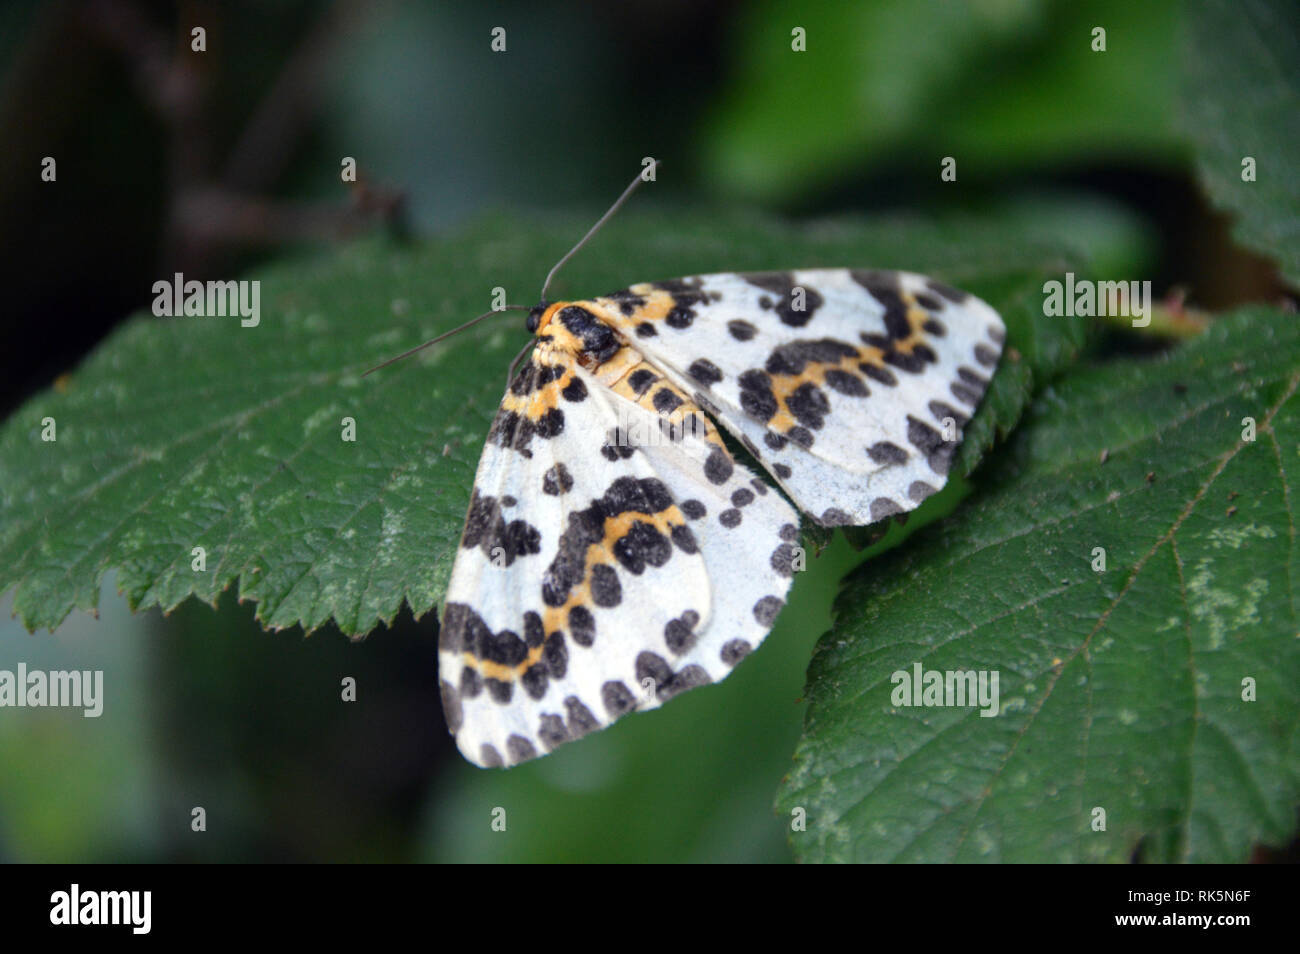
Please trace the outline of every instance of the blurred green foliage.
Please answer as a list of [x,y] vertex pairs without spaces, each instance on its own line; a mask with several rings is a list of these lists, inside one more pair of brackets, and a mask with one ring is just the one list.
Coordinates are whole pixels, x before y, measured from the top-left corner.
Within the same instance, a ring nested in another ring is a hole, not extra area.
[[[792,7],[777,0],[747,6],[737,27],[738,40],[731,52],[734,79],[707,119],[700,144],[708,183],[714,188],[761,199],[790,199],[844,176],[862,176],[883,163],[898,163],[938,181],[939,157],[959,157],[958,176],[976,181],[1014,176],[1045,165],[1074,166],[1102,158],[1171,164],[1186,153],[1174,127],[1180,6],[1175,0],[1072,2],[1021,0],[918,0],[849,3],[821,0]],[[791,31],[798,26],[806,31],[807,53],[793,54]],[[1094,28],[1105,30],[1105,52],[1093,51]]]

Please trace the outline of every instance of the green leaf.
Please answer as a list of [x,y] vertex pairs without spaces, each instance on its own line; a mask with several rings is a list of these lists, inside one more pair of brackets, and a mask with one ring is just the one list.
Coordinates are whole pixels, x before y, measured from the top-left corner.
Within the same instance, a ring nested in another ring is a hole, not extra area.
[[[1268,0],[1208,0],[1191,5],[1184,96],[1185,127],[1197,146],[1197,167],[1213,202],[1237,213],[1236,236],[1243,244],[1277,258],[1282,275],[1294,286],[1300,286],[1300,37],[1294,27],[1295,4]],[[1254,159],[1254,181],[1243,181],[1243,160]]]
[[[521,314],[510,313],[363,380],[360,371],[484,310],[495,286],[505,287],[514,303],[528,303],[550,266],[590,222],[578,217],[526,224],[488,220],[450,239],[405,249],[373,241],[325,257],[271,267],[260,274],[262,322],[246,329],[234,318],[132,318],[58,387],[33,399],[0,428],[0,593],[17,584],[15,611],[28,627],[55,626],[74,608],[94,609],[103,573],[113,567],[133,607],[173,607],[191,594],[211,603],[230,585],[258,604],[257,618],[267,626],[317,628],[333,618],[345,633],[360,634],[393,617],[404,599],[419,616],[439,602],[447,582],[478,457],[513,354],[527,341]],[[968,219],[934,226],[899,219],[825,222],[797,228],[754,216],[695,212],[623,215],[567,266],[552,296],[598,294],[639,281],[712,271],[844,265],[906,268],[929,273],[981,295],[1005,313],[1014,349],[995,381],[986,410],[972,422],[965,467],[1020,415],[1035,372],[1058,368],[1072,357],[1080,343],[1077,323],[1041,317],[1040,282],[1072,260],[1066,243],[1022,238],[1016,229]],[[57,440],[41,440],[43,418],[54,418]],[[344,417],[355,420],[356,442],[342,440]],[[206,564],[194,570],[195,547],[203,548]]]
[[[1300,580],[1295,507],[1300,478],[1300,327],[1292,316],[1252,310],[1218,320],[1204,336],[1159,359],[1132,360],[1072,373],[1044,394],[957,517],[929,527],[911,541],[851,575],[837,603],[837,622],[821,641],[810,668],[805,731],[778,800],[782,813],[804,806],[808,831],[791,835],[794,851],[802,860],[1125,861],[1137,851],[1143,860],[1241,861],[1256,842],[1282,842],[1294,830],[1300,791],[1300,642],[1296,603]],[[989,670],[999,673],[1001,715],[986,719],[973,707],[902,707],[893,677],[919,664],[927,671]],[[1257,701],[1242,701],[1245,679],[1255,680]],[[1098,807],[1106,812],[1106,831],[1091,828]],[[1245,441],[1244,418],[1254,419],[1257,439]],[[1105,572],[1092,569],[1098,547],[1105,549]]]

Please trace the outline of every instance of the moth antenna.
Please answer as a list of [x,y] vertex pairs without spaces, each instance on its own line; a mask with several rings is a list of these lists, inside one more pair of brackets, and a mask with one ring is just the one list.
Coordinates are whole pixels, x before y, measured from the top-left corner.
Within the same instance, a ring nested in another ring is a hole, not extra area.
[[514,379],[516,369],[521,360],[530,349],[536,346],[537,342],[530,339],[528,343],[514,357],[509,367],[506,383],[507,391]]
[[416,353],[430,346],[469,328],[477,323],[503,311],[530,311],[526,306],[508,305],[500,309],[491,310],[480,315],[411,349],[381,363],[364,372],[362,377]]
[[584,246],[587,242],[624,203],[632,193],[644,179],[646,172],[654,172],[660,164],[658,160],[652,160],[651,164],[644,169],[633,179],[620,196],[611,206],[596,222],[577,244],[566,253],[552,268],[546,277],[539,300],[545,302],[548,288],[554,276],[567,261]]

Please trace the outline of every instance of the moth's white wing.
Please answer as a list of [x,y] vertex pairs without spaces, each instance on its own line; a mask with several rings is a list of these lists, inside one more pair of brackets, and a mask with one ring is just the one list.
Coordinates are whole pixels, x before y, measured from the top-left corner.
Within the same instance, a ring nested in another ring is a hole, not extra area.
[[[713,682],[722,678],[764,639],[782,608],[797,565],[798,514],[749,469],[733,460],[714,433],[681,426],[668,429],[668,439],[647,441],[637,448],[668,487],[688,519],[708,572],[713,612],[707,624],[685,644],[677,643],[681,663],[701,669]],[[622,418],[639,424],[637,434],[664,435],[657,419],[691,420],[697,407],[677,389],[673,391],[684,403],[667,415],[645,409],[670,383],[666,380],[651,386],[640,406],[614,394]]]
[[654,707],[683,690],[721,679],[768,631],[789,585],[789,568],[776,553],[797,518],[775,494],[758,497],[742,510],[755,550],[742,559],[724,544],[724,527],[710,523],[751,476],[734,467],[726,479],[714,484],[705,469],[720,477],[714,447],[694,435],[658,448],[620,446],[618,431],[648,412],[613,393],[577,365],[566,366],[539,351],[506,397],[480,461],[462,545],[452,573],[440,634],[439,659],[444,711],[462,754],[481,766],[516,764],[610,723],[626,712]]
[[801,508],[825,525],[864,524],[910,510],[943,485],[963,427],[972,415],[999,360],[1005,329],[999,316],[986,302],[920,275],[888,271],[818,269],[779,273],[727,273],[642,285],[596,300],[605,316],[651,360],[743,442]]

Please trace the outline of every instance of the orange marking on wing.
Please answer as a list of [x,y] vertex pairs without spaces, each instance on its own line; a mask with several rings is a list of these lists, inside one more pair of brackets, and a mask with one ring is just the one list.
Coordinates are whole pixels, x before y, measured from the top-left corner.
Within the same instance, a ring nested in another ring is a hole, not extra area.
[[[674,504],[655,514],[629,512],[606,518],[602,528],[602,540],[589,546],[586,552],[583,580],[571,590],[564,604],[558,607],[547,607],[543,613],[543,630],[547,637],[559,630],[568,631],[568,611],[576,606],[592,606],[590,582],[594,567],[599,564],[617,564],[612,552],[614,545],[638,522],[649,523],[671,540],[672,528],[686,524],[685,518]],[[481,659],[469,651],[463,651],[462,656],[464,664],[476,670],[481,676],[507,682],[520,678],[541,659],[545,643],[530,648],[524,660],[512,666]]]
[[538,367],[561,367],[565,370],[560,377],[522,396],[508,389],[502,399],[500,407],[507,411],[512,411],[535,422],[559,404],[559,394],[575,378],[575,373],[564,357],[556,355],[554,348],[540,348],[542,355],[533,357],[533,364]]
[[[615,391],[673,426],[682,425],[692,414],[703,426],[702,438],[719,447],[724,447],[721,437],[711,421],[695,401],[673,383],[651,364],[643,362],[628,370],[628,374],[642,368],[655,374],[659,379],[642,394],[637,395],[625,378],[615,386]],[[663,414],[654,405],[655,394],[661,390],[666,390],[675,395],[681,403],[671,412]]]
[[[787,407],[787,398],[802,384],[811,382],[820,387],[825,386],[827,373],[836,369],[860,377],[870,388],[870,382],[866,381],[858,365],[864,363],[887,370],[888,366],[884,359],[884,349],[871,345],[856,346],[856,354],[843,357],[835,362],[808,362],[803,371],[795,375],[773,374],[771,389],[778,402],[779,410],[767,423],[768,428],[786,434],[798,423]],[[906,317],[911,330],[907,337],[894,342],[894,350],[903,354],[911,354],[916,347],[928,339],[923,327],[930,315],[916,303],[910,292],[904,291],[900,295],[908,307]]]

